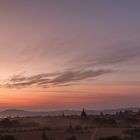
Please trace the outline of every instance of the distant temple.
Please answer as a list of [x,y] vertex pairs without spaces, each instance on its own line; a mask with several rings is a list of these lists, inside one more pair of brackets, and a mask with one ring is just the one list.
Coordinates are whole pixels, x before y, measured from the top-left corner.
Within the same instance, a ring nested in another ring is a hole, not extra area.
[[138,111],[138,115],[140,115],[140,108]]
[[104,117],[104,113],[102,112],[100,112],[100,116],[103,117]]
[[81,117],[87,117],[87,113],[85,112],[84,107],[81,113]]

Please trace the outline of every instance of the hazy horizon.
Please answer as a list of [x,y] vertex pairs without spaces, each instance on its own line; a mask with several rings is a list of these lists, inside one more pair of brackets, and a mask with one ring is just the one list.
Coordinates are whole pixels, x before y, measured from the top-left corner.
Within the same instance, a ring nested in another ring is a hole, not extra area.
[[95,110],[128,107],[140,107],[140,27],[140,7],[139,9],[140,1],[136,0],[129,0],[125,1],[119,0],[108,0],[104,1],[94,0],[38,0],[0,0],[0,67],[0,110],[4,110],[10,108],[20,108],[26,110],[50,110],[73,109],[79,110],[83,108]]
[[127,107],[113,108],[109,108],[95,109],[91,109],[85,108],[83,107],[82,109],[82,107],[78,109],[71,109],[73,108],[69,109],[64,108],[58,109],[50,109],[44,110],[46,109],[42,110],[31,109],[17,108],[6,108],[2,110],[0,110],[0,114],[2,112],[8,111],[9,113],[12,112],[24,111],[27,112],[25,111],[30,112],[36,112],[40,113],[39,112],[45,113],[49,112],[47,113],[51,112],[49,113],[53,112],[51,113],[55,112],[59,112],[62,113],[62,112],[64,113],[65,111],[72,112],[80,112],[78,111],[82,112],[83,108],[88,114],[88,111],[98,112],[98,113],[103,111],[108,112],[112,113],[110,112],[114,111],[112,112],[116,111],[115,112],[119,111],[123,111],[130,110],[135,112],[139,111],[140,108],[138,107]]

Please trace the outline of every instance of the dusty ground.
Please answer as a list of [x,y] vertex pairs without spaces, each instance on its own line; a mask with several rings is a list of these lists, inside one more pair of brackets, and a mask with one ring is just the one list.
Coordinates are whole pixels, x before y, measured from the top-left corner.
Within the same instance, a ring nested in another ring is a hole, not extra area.
[[[47,137],[52,138],[54,140],[64,140],[69,137],[74,135],[75,136],[76,136],[78,140],[92,140],[92,136],[94,135],[94,138],[98,138],[102,137],[111,136],[117,135],[118,136],[122,136],[122,130],[124,129],[120,128],[96,128],[92,129],[88,132],[79,132],[69,133],[65,131],[60,130],[56,131],[45,131]],[[30,132],[22,132],[6,133],[3,134],[9,134],[13,135],[19,140],[42,140],[42,135],[43,131],[32,131]],[[96,130],[96,134],[95,132]]]
[[[117,136],[122,137],[123,135],[122,131],[127,128],[120,128],[112,127],[114,128],[109,127],[107,128],[97,127],[97,124],[91,120],[87,119],[82,119],[79,117],[28,117],[24,118],[15,118],[12,120],[17,119],[21,126],[20,127],[10,128],[0,128],[0,134],[2,135],[6,135],[8,134],[13,135],[19,140],[42,140],[42,135],[44,131],[46,135],[46,136],[50,138],[52,138],[52,140],[67,140],[65,139],[73,135],[77,137],[77,140],[90,140],[102,137],[115,136]],[[68,131],[70,126],[72,126],[73,130],[74,131]],[[78,126],[83,129],[77,130],[76,129],[77,125]]]

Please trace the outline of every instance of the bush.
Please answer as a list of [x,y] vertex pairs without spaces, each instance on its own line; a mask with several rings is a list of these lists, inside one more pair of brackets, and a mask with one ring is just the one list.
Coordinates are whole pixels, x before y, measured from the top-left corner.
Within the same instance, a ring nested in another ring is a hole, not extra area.
[[76,136],[72,136],[66,139],[67,140],[77,140]]
[[131,139],[140,140],[140,129],[138,128],[134,129],[127,129],[123,131],[123,134],[128,135],[129,135],[129,136]]
[[18,126],[19,122],[18,124],[18,121],[14,120],[11,120],[7,118],[4,119],[0,121],[0,125],[3,127],[13,127]]
[[0,136],[0,140],[17,140],[14,136],[10,135],[6,135],[4,136]]
[[101,125],[101,126],[105,126],[116,127],[117,125],[117,124],[116,120],[112,118],[108,119],[104,118],[95,118],[94,121],[95,121]]
[[97,140],[123,140],[117,136],[112,136],[112,137],[100,138]]
[[67,132],[72,133],[74,132],[74,130],[71,124],[70,124],[67,129]]
[[82,131],[83,129],[81,125],[77,125],[76,127],[75,125],[75,130],[78,131]]

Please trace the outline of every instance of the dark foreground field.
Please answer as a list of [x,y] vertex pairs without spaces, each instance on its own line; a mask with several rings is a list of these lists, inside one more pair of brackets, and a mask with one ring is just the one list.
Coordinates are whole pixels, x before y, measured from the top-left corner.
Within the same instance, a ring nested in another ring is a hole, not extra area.
[[[43,140],[43,133],[45,132],[47,138],[48,137],[49,139],[56,140],[65,140],[73,136],[74,136],[78,139],[76,140],[90,140],[97,138],[95,139],[102,137],[107,137],[116,135],[121,137],[122,135],[123,137],[122,130],[124,129],[120,128],[99,128],[97,132],[96,128],[91,129],[89,132],[74,132],[72,133],[64,131],[42,131],[21,132],[6,133],[3,135],[13,135],[19,140]],[[96,135],[95,133],[96,131]]]
[[[0,120],[0,133],[1,135],[0,140],[140,140],[140,112],[131,112],[125,111],[127,112],[120,112],[113,115],[105,115],[102,113],[99,115],[88,115],[84,114],[80,116],[64,116],[64,113],[62,116],[50,117],[40,117],[42,116],[34,117],[14,117],[4,118]],[[9,137],[12,136],[14,137]]]

